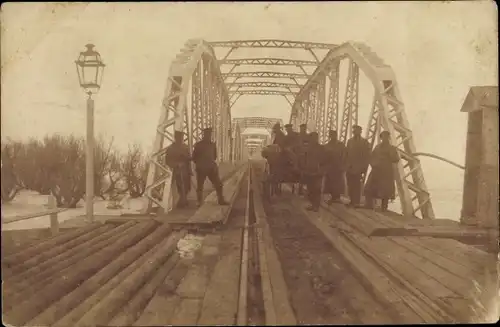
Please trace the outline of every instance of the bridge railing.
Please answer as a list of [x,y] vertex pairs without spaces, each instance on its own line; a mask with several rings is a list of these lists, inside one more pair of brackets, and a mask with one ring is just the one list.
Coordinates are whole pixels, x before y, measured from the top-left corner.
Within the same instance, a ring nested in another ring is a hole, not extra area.
[[52,196],[48,196],[48,210],[40,212],[9,218],[4,218],[2,215],[2,226],[5,225],[21,221],[47,216],[49,216],[50,220],[50,226],[51,234],[55,235],[59,233],[59,223],[58,214],[68,210],[68,208],[57,208],[56,203],[56,199]]

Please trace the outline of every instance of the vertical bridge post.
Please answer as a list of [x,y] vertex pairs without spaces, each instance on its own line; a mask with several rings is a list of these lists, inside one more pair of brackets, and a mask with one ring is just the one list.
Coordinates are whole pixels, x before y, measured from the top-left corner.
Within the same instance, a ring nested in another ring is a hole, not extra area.
[[463,203],[460,223],[490,230],[489,245],[498,248],[498,235],[499,221],[498,210],[499,206],[498,171],[498,134],[499,130],[498,121],[498,87],[494,86],[471,87],[460,111],[468,113],[468,123],[463,198]]

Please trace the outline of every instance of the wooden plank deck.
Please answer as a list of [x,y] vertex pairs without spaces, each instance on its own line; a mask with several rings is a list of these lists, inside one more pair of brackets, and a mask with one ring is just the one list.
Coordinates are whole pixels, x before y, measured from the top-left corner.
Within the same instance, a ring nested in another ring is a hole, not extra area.
[[[411,322],[469,322],[477,313],[478,304],[485,295],[487,289],[492,288],[496,269],[496,256],[482,251],[454,240],[415,236],[372,237],[371,232],[379,227],[399,227],[405,224],[395,221],[395,217],[363,209],[348,209],[342,205],[329,206],[324,204],[320,214],[308,214],[312,220],[341,251],[351,263],[354,270],[367,282],[371,283],[373,289],[380,297],[397,306],[399,312],[405,316],[404,321]],[[306,206],[306,200],[297,198],[297,206]],[[382,285],[388,286],[385,290]]]

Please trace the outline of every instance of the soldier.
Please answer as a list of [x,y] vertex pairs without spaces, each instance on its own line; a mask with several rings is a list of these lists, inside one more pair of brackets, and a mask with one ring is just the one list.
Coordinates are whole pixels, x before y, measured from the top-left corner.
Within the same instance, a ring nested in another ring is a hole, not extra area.
[[298,164],[297,149],[300,143],[299,136],[297,132],[293,131],[293,124],[286,124],[285,127],[287,135],[284,137],[283,148],[287,160],[292,166],[293,170],[298,171],[299,169]]
[[382,211],[387,211],[388,207],[388,200],[390,199],[395,200],[395,185],[394,164],[399,162],[400,158],[398,153],[396,147],[390,144],[390,133],[387,131],[383,131],[380,135],[381,143],[375,147],[371,155],[370,164],[372,169],[369,175],[365,189],[366,202],[366,206],[369,210],[373,208],[373,199],[376,198],[381,199],[382,203],[381,207]]
[[283,147],[284,143],[284,140],[286,136],[281,129],[280,123],[278,122],[273,126],[272,130],[274,134],[274,139],[273,144],[276,144],[280,146],[281,147]]
[[208,177],[214,187],[217,194],[219,205],[228,205],[223,196],[223,185],[220,179],[218,169],[216,162],[217,155],[216,144],[211,140],[212,132],[212,128],[207,128],[203,130],[203,135],[202,140],[198,142],[194,145],[193,158],[196,168],[197,190],[197,196],[198,204],[201,205],[203,201],[203,188],[205,180]]
[[344,190],[344,181],[346,146],[337,139],[338,135],[336,130],[329,130],[329,136],[330,140],[325,146],[326,152],[327,150],[328,164],[326,170],[325,187],[325,191],[329,193],[331,197],[327,204],[340,203],[340,196]]
[[192,173],[190,163],[191,158],[189,148],[184,142],[184,133],[180,131],[174,131],[174,142],[166,148],[165,159],[165,163],[172,169],[173,179],[177,188],[179,196],[179,200],[177,204],[177,208],[182,208],[187,206],[187,194],[189,193],[191,186],[191,179]]
[[360,204],[362,181],[368,167],[371,149],[367,140],[361,137],[362,127],[355,125],[353,128],[353,137],[348,140],[346,150],[346,176],[348,187],[348,191],[350,199],[351,200],[349,206],[358,207]]
[[293,148],[298,145],[299,145],[300,140],[299,135],[297,132],[293,131],[293,125],[291,124],[287,124],[285,125],[286,133],[287,133],[285,139],[285,147],[292,148]]
[[304,170],[305,179],[307,183],[308,197],[311,204],[306,210],[318,212],[321,200],[321,184],[325,169],[326,161],[325,148],[319,144],[318,133],[313,132],[308,135],[310,136],[309,143],[306,150]]
[[[304,157],[305,151],[309,140],[309,136],[307,132],[307,124],[301,124],[299,127],[299,145],[300,143],[299,150],[299,168],[302,166],[305,158]],[[300,179],[301,180],[299,184],[298,195],[303,195],[303,189],[304,185],[303,176],[301,176]]]

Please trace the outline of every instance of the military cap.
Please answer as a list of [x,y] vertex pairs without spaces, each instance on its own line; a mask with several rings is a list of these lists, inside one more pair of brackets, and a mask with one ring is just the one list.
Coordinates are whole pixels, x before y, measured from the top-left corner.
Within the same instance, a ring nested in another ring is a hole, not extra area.
[[208,128],[203,129],[204,134],[205,133],[212,132],[213,129],[210,127],[206,127]]
[[283,126],[286,128],[291,128],[294,126],[291,124],[287,124]]
[[307,124],[303,123],[304,124],[300,124],[299,127],[307,127]]
[[351,127],[353,128],[351,129],[356,130],[362,130],[362,127],[358,125],[355,125]]
[[329,130],[329,135],[336,135],[339,133],[335,130]]
[[386,137],[390,136],[390,133],[388,131],[383,131],[380,133],[380,137],[381,137],[388,136]]

